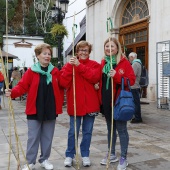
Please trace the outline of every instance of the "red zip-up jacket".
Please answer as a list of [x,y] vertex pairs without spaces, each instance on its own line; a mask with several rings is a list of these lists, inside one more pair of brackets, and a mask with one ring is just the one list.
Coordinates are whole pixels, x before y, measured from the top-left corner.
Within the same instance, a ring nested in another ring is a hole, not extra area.
[[[126,57],[121,56],[121,59],[117,65],[115,69],[116,73],[114,77],[113,78],[114,97],[114,100],[115,102],[120,93],[121,88],[118,88],[118,91],[116,92],[116,85],[119,84],[120,86],[121,82],[121,78],[124,77],[126,79],[127,77],[130,81],[130,86],[134,85],[136,77],[134,73],[133,69],[130,63],[126,58]],[[101,62],[101,73],[102,75],[102,70],[105,64],[105,60],[103,59]],[[125,90],[128,90],[127,81],[124,81]],[[100,100],[102,104],[101,97],[101,92],[99,92]],[[100,91],[102,86],[102,81],[100,81]],[[116,94],[116,97],[115,95]]]
[[[17,85],[13,88],[12,87],[11,98],[15,98],[27,93],[26,109],[25,111],[27,115],[31,115],[36,114],[36,101],[38,89],[39,84],[40,80],[40,76],[39,73],[34,72],[30,69],[28,69],[25,73],[22,78]],[[56,114],[60,114],[62,113],[63,95],[64,94],[62,88],[59,87],[59,82],[58,84],[60,73],[59,71],[55,66],[51,73],[52,77],[52,83],[54,94],[56,105]]]
[[[80,64],[78,66],[74,66],[75,70],[75,85],[76,111],[76,115],[79,116],[83,116],[89,113],[95,112],[99,112],[100,110],[100,104],[98,94],[93,85],[100,81],[101,73],[100,74],[101,68],[100,64],[95,61],[89,60],[89,58],[85,60],[79,60]],[[68,63],[61,69],[60,85],[66,88],[67,102],[67,110],[68,114],[73,116],[74,114],[74,104],[73,83],[73,66],[69,63]]]

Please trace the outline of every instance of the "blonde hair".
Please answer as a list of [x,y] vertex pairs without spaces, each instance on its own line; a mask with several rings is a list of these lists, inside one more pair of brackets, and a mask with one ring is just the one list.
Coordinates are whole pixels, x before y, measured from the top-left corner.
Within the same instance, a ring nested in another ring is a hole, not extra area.
[[80,41],[76,46],[76,53],[78,53],[79,49],[82,47],[88,46],[89,50],[89,55],[91,53],[92,49],[92,45],[86,41]]
[[106,44],[111,41],[115,43],[117,47],[118,51],[117,56],[117,63],[120,61],[122,53],[121,46],[119,42],[116,38],[112,37],[111,37],[107,39],[106,39],[104,43],[104,48]]
[[46,48],[50,50],[52,56],[52,49],[50,45],[46,43],[42,43],[42,44],[37,45],[34,50],[34,51],[36,55],[37,56],[41,54],[43,49]]

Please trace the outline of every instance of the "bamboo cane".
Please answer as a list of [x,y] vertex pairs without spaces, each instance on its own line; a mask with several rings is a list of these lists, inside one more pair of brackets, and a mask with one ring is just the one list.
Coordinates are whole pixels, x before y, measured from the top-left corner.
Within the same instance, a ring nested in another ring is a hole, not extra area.
[[126,51],[125,49],[124,40],[124,39],[123,35],[122,34],[122,38],[123,50],[124,55]]
[[[76,115],[77,117],[76,110],[76,95],[75,80],[75,66],[73,66],[73,89],[74,105],[74,122],[75,138],[75,143],[76,157],[76,161],[77,169],[79,170],[79,165],[78,150],[78,143],[77,134],[77,130]],[[74,47],[75,31],[75,13],[74,13],[73,28],[72,30],[73,34],[73,41],[72,45],[73,43],[72,50],[72,57],[74,57]]]
[[[12,104],[12,102],[10,98],[8,98],[8,102],[11,110],[11,115],[9,112],[9,135],[10,135],[9,138],[10,138],[9,141],[10,139],[9,152],[9,160],[8,169],[10,168],[10,164],[11,152],[11,120],[10,118],[12,113],[13,115],[14,114]],[[16,147],[17,151],[16,155],[17,153],[17,170],[19,170],[20,161],[19,158],[19,153],[18,140],[17,131],[15,131]],[[6,41],[7,41],[6,43],[8,44],[8,4],[8,0],[6,0]],[[5,76],[5,78],[7,74],[7,77],[8,77],[8,73],[9,72],[5,73],[5,68],[3,62],[3,57],[2,59],[2,68],[4,69],[3,71]],[[8,45],[7,46],[7,55],[6,53],[7,57],[6,55],[7,63],[7,70],[8,70]],[[6,88],[9,88],[9,83],[8,83],[6,78]],[[2,51],[1,54],[2,56]],[[15,122],[14,123],[15,125]]]
[[[17,130],[16,124],[14,111],[12,102],[11,97],[8,97],[9,114],[9,121],[8,119],[9,125],[9,155],[8,160],[9,158],[8,162],[9,160],[8,166],[8,170],[10,169],[10,160],[12,147],[11,140],[11,118],[12,118],[14,126],[15,137],[16,139],[17,155],[16,157],[17,161],[17,170],[19,170],[20,166],[19,150],[19,146],[20,146],[22,153],[24,157],[25,162],[26,162],[29,169],[30,170],[29,166],[28,165],[24,151],[20,140],[18,135]],[[2,70],[4,77],[6,88],[9,89],[9,84],[8,79],[6,75],[5,66],[3,61],[2,52],[0,48],[0,55],[2,63]]]
[[5,109],[5,103],[4,96],[4,83],[3,81],[3,86],[2,90],[3,90],[2,92],[3,96],[3,106]]
[[[113,137],[113,133],[114,119],[113,120],[114,116],[114,97],[113,92],[114,94],[113,89],[113,79],[111,76],[111,91],[112,95],[111,93],[112,98],[111,105],[112,110],[111,111],[111,131],[110,144],[108,156],[106,168],[108,170],[109,166],[111,152],[112,146]],[[112,26],[111,22],[110,24],[108,24],[109,40],[110,57],[110,65],[111,69],[113,69],[112,62],[111,46],[110,35],[111,37],[110,30]],[[109,11],[109,0],[108,1],[108,13]]]
[[[13,119],[14,129],[16,142],[17,156],[16,155],[17,163],[17,170],[21,169],[20,168],[20,164],[19,149],[19,145],[20,145],[22,153],[24,157],[26,162],[28,161],[26,161],[26,157],[25,155],[20,141],[19,138],[17,131],[15,119],[13,107],[11,97],[8,97],[9,113],[8,118],[9,134],[9,148],[8,165],[8,170],[10,169],[10,162],[12,146],[11,141],[11,118]],[[2,63],[2,69],[4,77],[6,88],[9,89],[8,75],[8,71],[6,74],[5,65],[3,61],[3,58],[1,48],[0,49],[0,55]],[[8,0],[6,0],[6,36],[7,50],[7,54],[8,52]],[[8,69],[8,53],[6,57],[7,59],[7,71]],[[28,163],[26,164],[28,165]],[[29,169],[30,170],[30,169],[28,166]]]

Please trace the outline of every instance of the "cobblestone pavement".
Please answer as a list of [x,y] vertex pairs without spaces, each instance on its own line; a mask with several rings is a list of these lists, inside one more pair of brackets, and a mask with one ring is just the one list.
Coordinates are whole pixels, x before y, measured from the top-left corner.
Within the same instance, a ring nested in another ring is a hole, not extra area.
[[[170,170],[170,110],[157,109],[156,103],[151,103],[149,104],[142,105],[142,111],[143,123],[137,124],[132,124],[128,122],[128,130],[130,139],[129,143],[128,156],[129,167],[128,165],[127,170]],[[17,155],[16,153],[17,147],[16,143],[13,119],[8,116],[9,115],[7,102],[7,98],[5,98],[4,105],[2,100],[2,110],[0,110],[0,170],[7,170],[10,161],[10,166],[9,170],[17,170],[17,163],[16,159]],[[67,143],[67,136],[69,125],[68,116],[66,112],[66,108],[64,108],[64,113],[57,118],[55,132],[53,141],[51,157],[49,158],[50,162],[54,164],[54,170],[75,170],[77,166],[74,162],[73,167],[67,168],[63,164],[65,156],[65,151]],[[79,160],[80,170],[86,170],[84,169],[93,170],[105,170],[107,166],[101,166],[100,161],[106,153],[107,149],[106,131],[106,124],[104,119],[100,114],[95,121],[90,151],[91,151],[90,157],[92,164],[90,167],[83,167],[81,161],[81,157],[79,153]],[[26,117],[24,113],[25,106],[25,102],[18,99],[12,101],[14,109],[17,131],[21,145],[25,153],[27,137],[27,132]],[[19,146],[19,151],[20,163],[21,167],[25,164],[24,159],[20,145]],[[120,154],[120,149],[119,140],[118,138],[116,148],[118,157]],[[117,163],[109,165],[109,170],[116,170]],[[35,167],[36,170],[44,169],[39,166],[38,162]],[[9,154],[9,145],[11,138],[11,154]],[[9,128],[9,122],[11,122],[11,128]],[[11,129],[11,135],[9,135],[9,129]],[[81,139],[81,132],[80,134],[79,143]]]

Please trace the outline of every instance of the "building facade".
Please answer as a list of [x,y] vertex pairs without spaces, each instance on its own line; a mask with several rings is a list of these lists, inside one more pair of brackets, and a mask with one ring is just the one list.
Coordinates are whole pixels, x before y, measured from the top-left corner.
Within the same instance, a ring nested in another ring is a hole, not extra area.
[[[86,0],[87,7],[86,26],[86,40],[93,44],[93,49],[91,57],[99,62],[104,55],[103,45],[105,40],[111,35],[112,36],[118,38],[122,46],[123,51],[128,55],[132,51],[136,52],[143,63],[147,68],[149,72],[149,85],[146,91],[146,97],[151,101],[155,101],[157,97],[157,76],[156,69],[157,65],[156,58],[156,44],[159,42],[166,41],[170,39],[170,22],[169,24],[170,12],[169,10],[170,6],[170,1],[168,0],[118,0]],[[107,27],[106,22],[111,20],[112,24],[109,28],[110,32],[107,32]]]
[[[41,36],[27,36],[17,35],[19,36],[12,35],[8,35],[8,37],[7,38],[4,34],[3,45],[4,45],[3,48],[4,51],[12,54],[18,57],[18,59],[13,61],[13,66],[22,67],[26,66],[27,67],[31,67],[34,63],[34,59],[36,59],[34,51],[35,46],[41,43],[44,43],[44,38]],[[9,64],[9,69],[12,69],[12,65]]]

